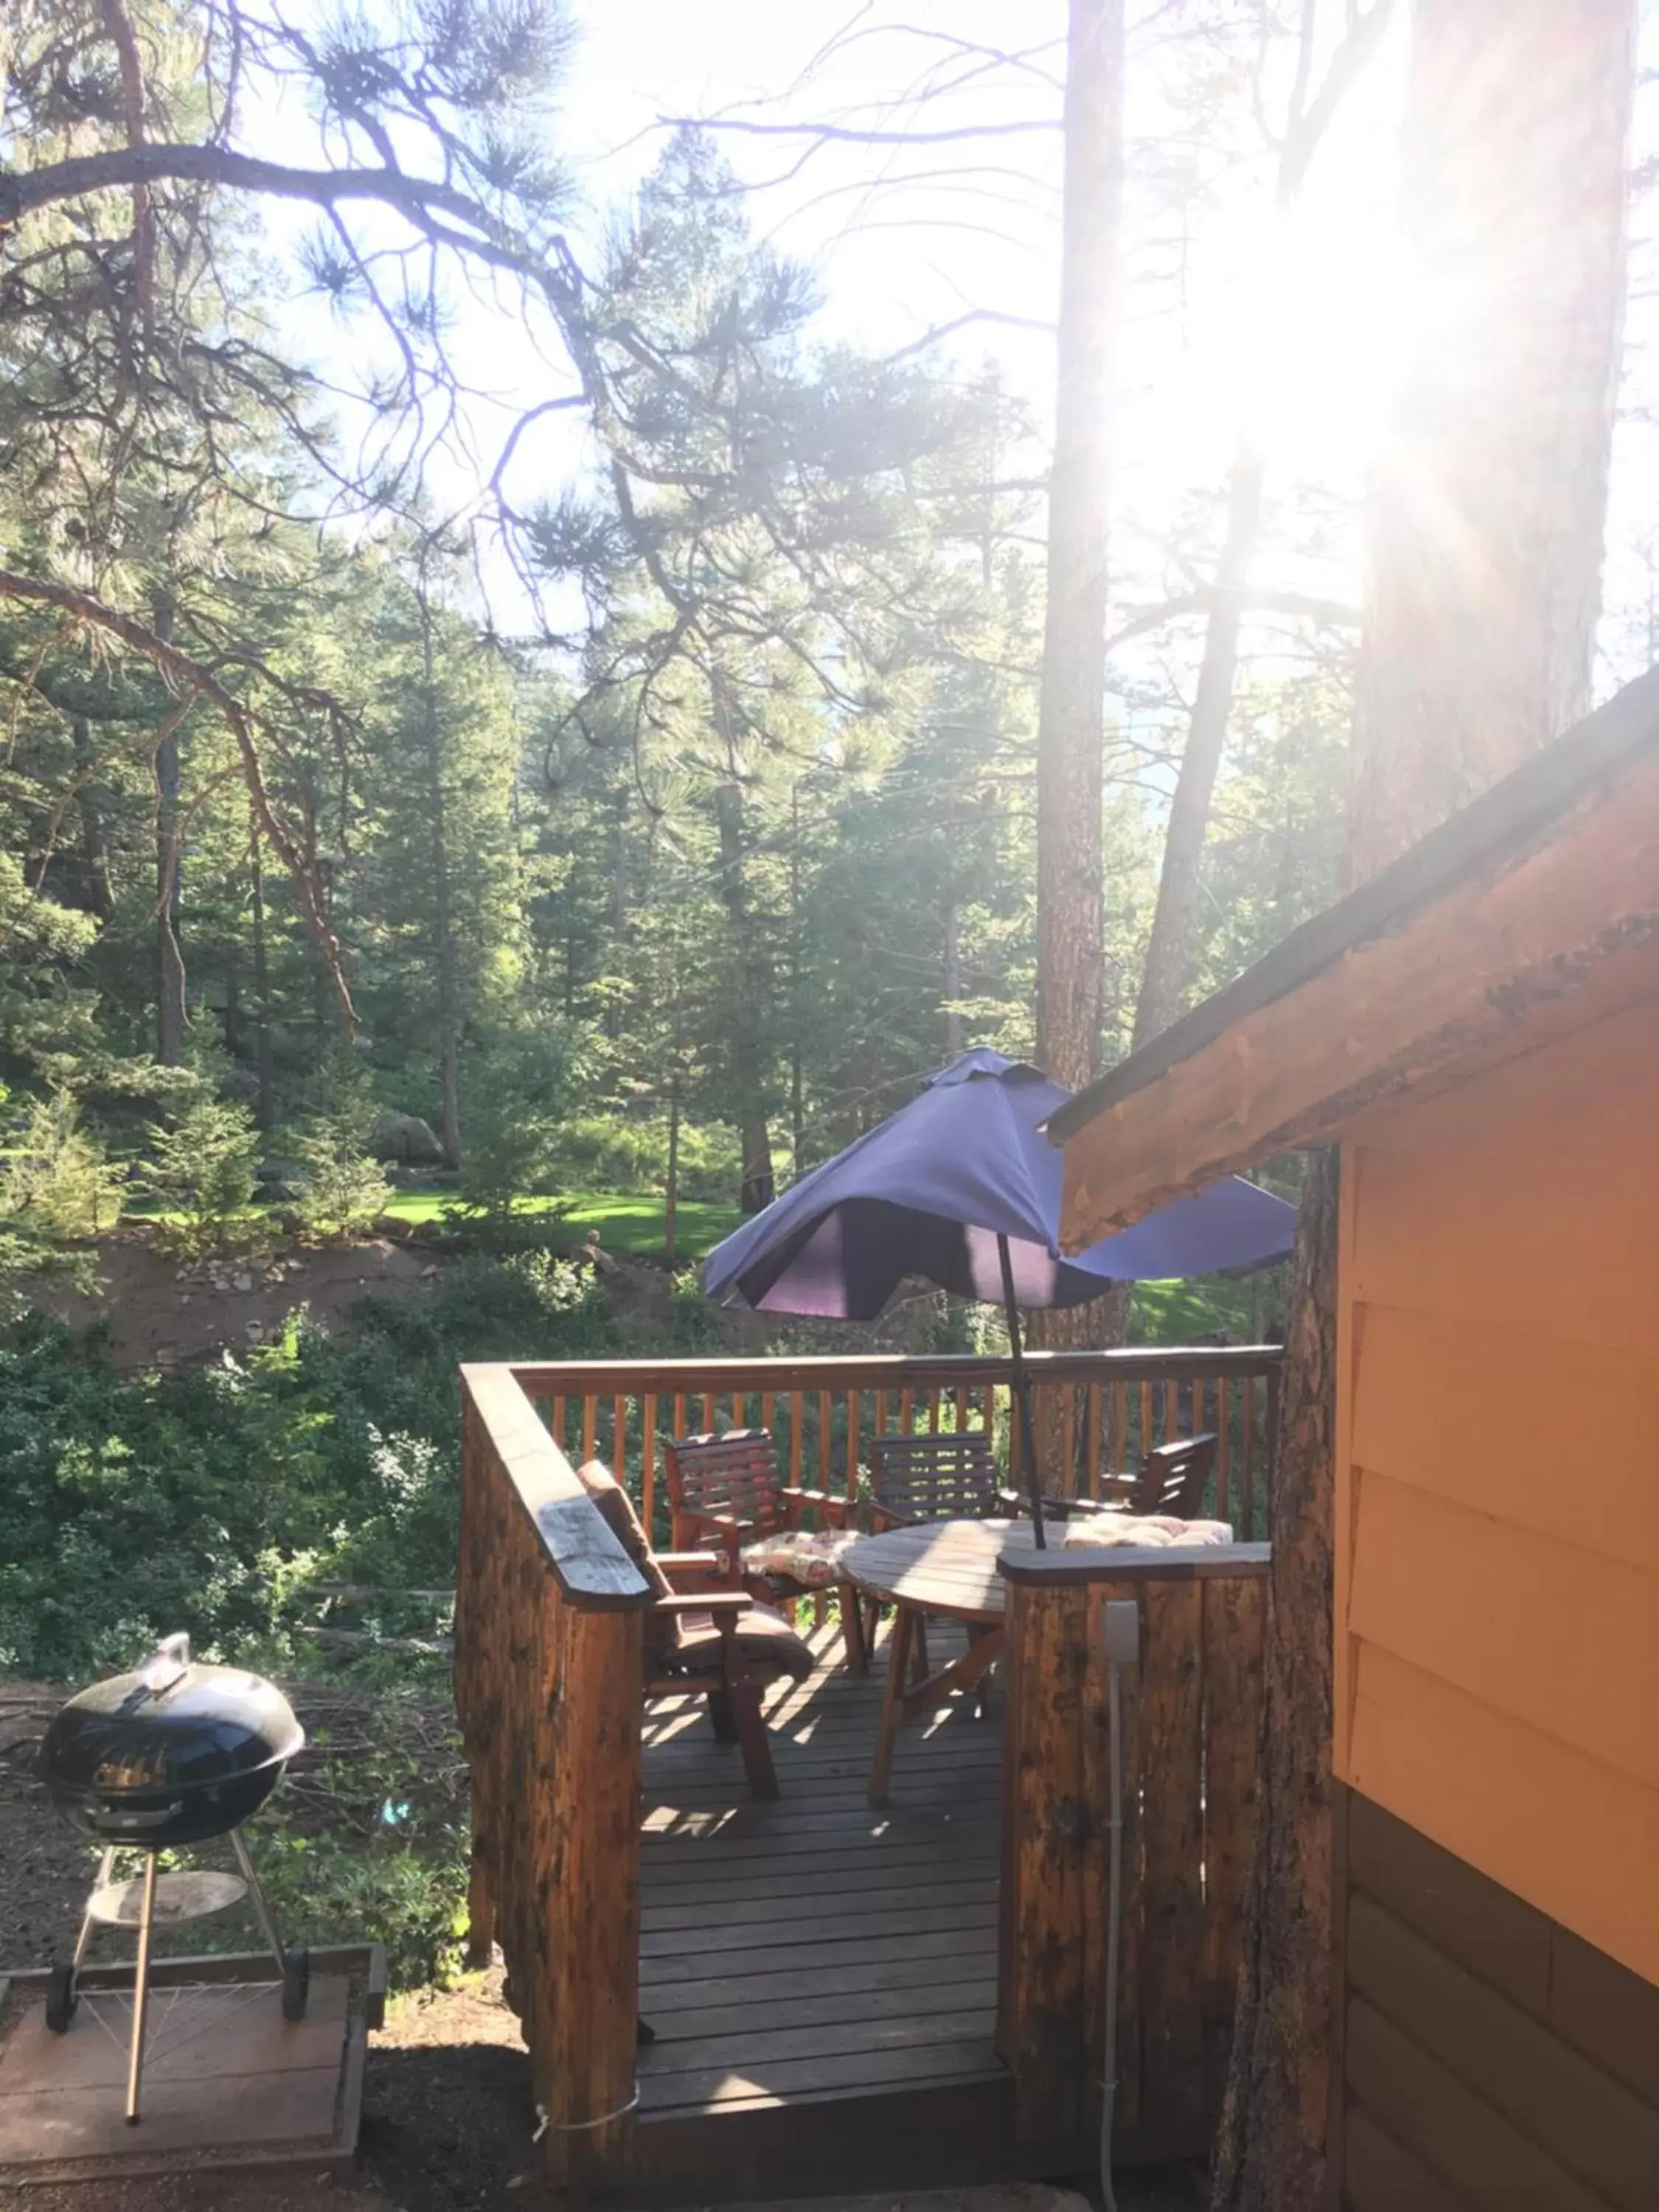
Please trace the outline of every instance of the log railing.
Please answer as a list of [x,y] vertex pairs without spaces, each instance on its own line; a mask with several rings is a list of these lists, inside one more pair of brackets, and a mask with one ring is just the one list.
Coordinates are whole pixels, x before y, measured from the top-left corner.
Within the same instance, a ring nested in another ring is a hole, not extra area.
[[464,1368],[462,1516],[454,1650],[455,1694],[472,1786],[471,1944],[479,1950],[499,1940],[507,1964],[510,2002],[521,2018],[553,2179],[575,2190],[615,2172],[625,2160],[634,2095],[640,1915],[639,1851],[643,1609],[649,1589],[590,1501],[508,1366]]
[[[453,1672],[473,1795],[472,1945],[500,1942],[525,2036],[552,2179],[578,2192],[614,2184],[631,2166],[638,1981],[643,1583],[574,1475],[572,1459],[599,1451],[659,1510],[661,1438],[724,1419],[771,1426],[789,1472],[857,1487],[860,1441],[875,1429],[988,1419],[1007,1446],[1007,1361],[901,1358],[465,1368],[461,1522]],[[999,2029],[1026,2140],[1078,2140],[1097,2111],[1103,2007],[1109,1769],[1102,1608],[1110,1596],[1133,1594],[1141,1611],[1141,1662],[1126,1682],[1124,1738],[1129,1777],[1119,2123],[1136,2148],[1187,2154],[1205,2148],[1224,2070],[1252,1813],[1267,1549],[1237,1545],[1194,1559],[1120,1552],[1008,1555],[1006,1808]],[[1218,1505],[1261,1512],[1278,1354],[1273,1350],[1036,1354],[1040,1388],[1070,1410],[1070,1488],[1085,1491],[1166,1433],[1219,1426],[1231,1444]]]
[[[661,1469],[664,1438],[726,1426],[763,1426],[776,1437],[781,1467],[791,1482],[857,1495],[869,1437],[882,1431],[990,1426],[1011,1484],[1024,1485],[1019,1425],[1010,1420],[1011,1362],[1004,1357],[872,1355],[852,1357],[525,1364],[514,1371],[573,1462],[597,1455],[629,1480],[647,1527],[665,1540],[667,1526]],[[1213,1429],[1220,1439],[1212,1500],[1215,1517],[1231,1521],[1241,1539],[1267,1533],[1269,1452],[1281,1355],[1273,1346],[1033,1353],[1030,1356],[1045,1489],[1066,1496],[1097,1494],[1103,1475],[1136,1467],[1146,1450],[1171,1437]]]
[[1006,1555],[1007,1670],[999,2041],[1014,2078],[1018,2132],[1027,2141],[1079,2140],[1097,2130],[1103,2069],[1110,1821],[1110,1741],[1103,1607],[1111,1598],[1133,1598],[1139,1610],[1139,1662],[1122,1674],[1123,1828],[1115,2142],[1138,2156],[1200,2156],[1209,2149],[1225,2079],[1254,1816],[1268,1547],[1262,1543],[1182,1555],[1078,1551]]

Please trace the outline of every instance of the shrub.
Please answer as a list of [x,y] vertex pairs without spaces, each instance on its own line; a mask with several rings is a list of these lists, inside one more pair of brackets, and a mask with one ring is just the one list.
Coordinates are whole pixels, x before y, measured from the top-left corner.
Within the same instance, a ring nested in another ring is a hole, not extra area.
[[372,1155],[372,1138],[378,1109],[365,1082],[343,1076],[334,1082],[319,1111],[302,1124],[293,1138],[293,1149],[306,1171],[297,1208],[303,1227],[316,1236],[342,1236],[368,1227],[385,1207],[392,1188],[388,1176]]
[[182,1109],[172,1127],[153,1123],[149,1132],[151,1149],[143,1177],[147,1190],[179,1217],[162,1224],[163,1240],[180,1251],[223,1250],[253,1239],[262,1224],[253,1208],[261,1144],[250,1110],[242,1105],[200,1096]]
[[101,1141],[81,1124],[76,1103],[70,1092],[60,1091],[27,1107],[21,1128],[15,1132],[0,1192],[0,1209],[27,1232],[52,1242],[88,1239],[113,1226],[121,1212],[125,1177],[107,1158]]

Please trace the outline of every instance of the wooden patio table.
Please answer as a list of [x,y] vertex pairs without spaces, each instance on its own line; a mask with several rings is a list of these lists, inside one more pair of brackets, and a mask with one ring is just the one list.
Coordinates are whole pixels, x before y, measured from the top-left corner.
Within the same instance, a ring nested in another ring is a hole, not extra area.
[[[998,1571],[998,1559],[1006,1550],[1034,1547],[1034,1533],[1030,1521],[960,1519],[914,1524],[862,1540],[842,1556],[842,1571],[867,1595],[893,1603],[896,1616],[889,1648],[879,1733],[868,1787],[869,1802],[876,1807],[886,1803],[896,1738],[903,1724],[936,1710],[944,1693],[971,1688],[995,1662],[1004,1645],[1004,1585]],[[970,1646],[966,1653],[908,1689],[905,1686],[922,1617],[931,1613],[962,1621],[967,1626]]]

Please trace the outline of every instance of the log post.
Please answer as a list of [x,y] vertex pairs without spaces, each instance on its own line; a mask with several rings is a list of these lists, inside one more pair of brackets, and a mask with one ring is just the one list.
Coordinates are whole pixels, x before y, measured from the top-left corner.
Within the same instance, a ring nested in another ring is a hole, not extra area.
[[499,1939],[508,1970],[508,2001],[522,2021],[549,2176],[556,2187],[580,2191],[617,2183],[626,2172],[632,2142],[640,1926],[639,1848],[645,1582],[598,1513],[512,1369],[485,1365],[464,1370],[461,1541],[455,1636],[456,1699],[473,1784],[472,1943],[476,1951]]
[[1083,2118],[1086,2008],[1085,1961],[1088,1911],[1085,1877],[1091,1824],[1085,1794],[1082,1689],[1087,1664],[1088,1592],[1083,1586],[1009,1585],[1002,1954],[1001,2054],[1015,2077],[1017,2130],[1022,2140],[1057,2140],[1076,2135]]

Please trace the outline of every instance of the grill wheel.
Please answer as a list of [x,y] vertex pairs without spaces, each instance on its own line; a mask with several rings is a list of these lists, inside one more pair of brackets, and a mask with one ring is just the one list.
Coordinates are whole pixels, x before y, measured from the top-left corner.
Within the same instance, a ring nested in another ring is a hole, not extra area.
[[45,2011],[46,2025],[52,2033],[65,2034],[70,2027],[78,2002],[74,1966],[61,1962],[52,1967],[48,1984]]
[[284,1954],[282,1993],[282,2013],[286,2021],[298,2021],[305,2016],[308,1998],[310,1965],[308,1949],[290,1948]]

